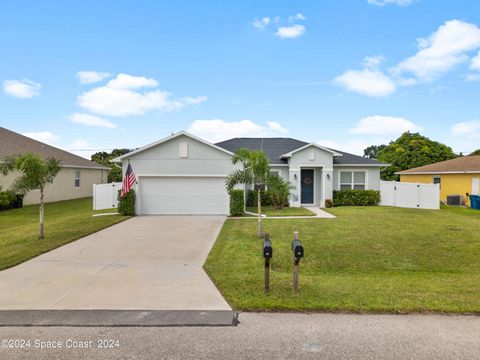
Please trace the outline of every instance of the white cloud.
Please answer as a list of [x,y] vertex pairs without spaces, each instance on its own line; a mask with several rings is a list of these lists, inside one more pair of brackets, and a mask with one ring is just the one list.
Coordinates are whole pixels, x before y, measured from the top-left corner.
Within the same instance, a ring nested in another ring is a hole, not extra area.
[[418,40],[419,51],[415,55],[408,58],[399,63],[396,67],[392,69],[393,73],[398,75],[406,72],[414,74],[419,80],[426,81],[431,81],[445,73],[453,69],[459,64],[469,60],[467,53],[480,47],[480,28],[473,24],[457,20],[450,20],[441,25],[434,33],[427,38],[422,38]]
[[111,74],[107,72],[87,71],[77,71],[76,75],[78,79],[81,84],[88,84],[98,82],[102,80],[111,76]]
[[366,68],[362,70],[348,70],[344,73],[336,78],[335,82],[340,85],[344,86],[347,90],[369,96],[374,97],[383,97],[392,94],[396,89],[396,85],[390,78],[380,71]]
[[188,132],[212,142],[216,142],[236,137],[266,137],[279,136],[288,132],[288,130],[281,126],[279,123],[271,121],[267,122],[267,126],[260,125],[249,120],[234,121],[230,122],[220,119],[213,119],[211,120],[195,120],[188,129]]
[[47,131],[41,131],[39,132],[31,132],[23,133],[23,135],[33,139],[50,145],[54,144],[58,141],[59,137],[59,136]]
[[[317,141],[318,144],[326,147],[340,151],[345,151],[345,152],[363,156],[363,150],[369,146],[374,144],[365,141],[357,140],[352,140],[338,141],[330,139],[325,139]],[[379,144],[383,142],[378,142]]]
[[455,124],[450,128],[454,136],[459,137],[465,138],[471,140],[480,140],[480,120],[475,120],[471,121],[461,122]]
[[376,55],[372,56],[366,56],[363,60],[363,62],[362,62],[365,68],[374,69],[378,69],[379,65],[386,59],[383,56],[379,55]]
[[286,134],[290,131],[289,130],[283,127],[280,123],[273,121],[267,121],[267,124],[269,128],[273,131],[284,134]]
[[114,128],[117,126],[116,125],[109,121],[100,117],[88,114],[82,113],[74,113],[69,117],[72,122],[77,123],[88,126],[99,127]]
[[304,34],[305,30],[305,26],[296,24],[295,25],[289,26],[283,26],[279,27],[276,33],[276,36],[282,38],[296,38]]
[[291,15],[288,17],[288,21],[289,23],[293,22],[297,20],[306,20],[306,18],[302,13],[298,13],[294,15]]
[[104,86],[97,87],[85,92],[78,96],[77,101],[78,105],[96,114],[108,116],[122,117],[134,115],[142,115],[153,110],[170,111],[177,110],[187,105],[198,104],[206,100],[206,96],[193,97],[189,97],[181,99],[172,99],[170,93],[159,89],[146,91],[141,88],[154,88],[158,86],[158,82],[153,79],[133,76],[126,74],[119,74],[116,78],[111,80]]
[[384,6],[389,4],[393,4],[401,6],[405,6],[409,5],[413,3],[413,0],[367,0],[368,3],[374,5],[380,6]]
[[256,28],[260,30],[264,30],[271,22],[271,19],[268,17],[264,17],[260,19],[255,19],[253,22],[253,26]]
[[472,82],[479,81],[480,79],[480,74],[468,74],[465,76],[465,80],[468,82]]
[[96,148],[93,146],[87,141],[83,139],[79,139],[62,148],[64,149],[64,150],[72,153],[76,155],[87,159],[90,160],[92,155],[98,151],[93,149]]
[[475,70],[480,70],[480,52],[478,52],[478,54],[474,57],[472,58],[470,66],[470,69]]
[[3,82],[3,89],[6,94],[14,97],[23,99],[27,98],[31,98],[35,96],[38,96],[40,92],[41,84],[31,81],[27,79],[21,80],[7,80]]
[[350,129],[350,133],[382,136],[399,135],[407,131],[414,132],[419,131],[423,128],[406,119],[399,117],[375,115],[376,116],[371,116],[360,119],[354,128]]
[[157,87],[159,84],[155,79],[143,77],[139,77],[121,73],[117,75],[117,77],[109,81],[107,84],[108,87],[116,89],[137,89],[145,87]]

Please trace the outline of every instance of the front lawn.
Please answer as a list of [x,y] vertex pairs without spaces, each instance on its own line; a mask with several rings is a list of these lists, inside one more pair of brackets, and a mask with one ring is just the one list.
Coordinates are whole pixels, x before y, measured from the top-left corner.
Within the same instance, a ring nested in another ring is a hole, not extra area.
[[38,240],[38,205],[32,205],[19,209],[0,211],[0,270],[8,268],[82,237],[129,218],[117,215],[92,217],[92,198],[87,198],[45,204],[45,239]]
[[[271,281],[271,292],[267,296],[263,292],[263,259],[261,255],[262,241],[256,237],[256,223],[248,220],[227,220],[204,266],[207,272],[230,304],[236,309],[249,310],[379,312],[429,312],[480,313],[480,211],[444,207],[439,211],[422,210],[387,207],[338,207],[329,210],[337,219],[304,219],[264,220],[265,231],[269,233],[273,246]],[[292,294],[292,262],[291,241],[295,230],[299,231],[300,238],[305,248],[305,256],[300,265],[300,293]]]
[[[262,214],[272,217],[279,216],[314,216],[315,214],[311,211],[305,208],[301,207],[285,207],[279,211],[272,206],[262,206]],[[253,213],[258,214],[258,210],[257,206],[246,206],[246,210]]]

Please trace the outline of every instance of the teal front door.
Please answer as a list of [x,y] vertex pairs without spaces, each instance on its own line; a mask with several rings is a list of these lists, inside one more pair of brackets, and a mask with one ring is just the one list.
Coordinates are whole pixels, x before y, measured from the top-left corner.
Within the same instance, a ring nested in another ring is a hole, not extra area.
[[313,204],[314,202],[314,170],[312,169],[302,169],[301,172],[301,203],[304,204]]

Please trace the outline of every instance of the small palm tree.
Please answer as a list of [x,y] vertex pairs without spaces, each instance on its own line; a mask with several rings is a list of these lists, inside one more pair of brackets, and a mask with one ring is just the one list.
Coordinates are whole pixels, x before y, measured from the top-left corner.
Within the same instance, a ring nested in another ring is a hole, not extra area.
[[7,157],[2,164],[0,162],[0,170],[5,177],[10,171],[19,171],[21,174],[15,181],[12,187],[12,190],[18,193],[25,194],[30,191],[35,190],[40,190],[40,206],[39,211],[40,219],[39,238],[44,239],[44,190],[47,185],[53,182],[60,169],[60,161],[52,157],[45,160],[33,153],[27,153],[20,155]]
[[269,173],[269,163],[268,159],[263,151],[254,151],[242,148],[236,151],[232,158],[232,164],[243,163],[243,170],[236,170],[226,178],[226,186],[228,191],[232,190],[237,184],[244,184],[249,185],[254,184],[257,191],[258,217],[258,232],[257,234],[259,238],[264,238],[261,208],[261,193],[264,189]]

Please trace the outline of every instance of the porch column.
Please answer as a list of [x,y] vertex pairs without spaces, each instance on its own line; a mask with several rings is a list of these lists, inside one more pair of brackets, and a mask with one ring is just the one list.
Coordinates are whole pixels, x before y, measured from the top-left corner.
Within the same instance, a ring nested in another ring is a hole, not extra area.
[[296,169],[290,169],[289,172],[289,181],[294,187],[295,188],[291,190],[289,201],[291,207],[300,207],[300,171]]
[[325,201],[326,199],[330,199],[330,201],[333,197],[333,169],[325,168],[322,171],[322,189],[321,196],[320,207],[325,207]]

